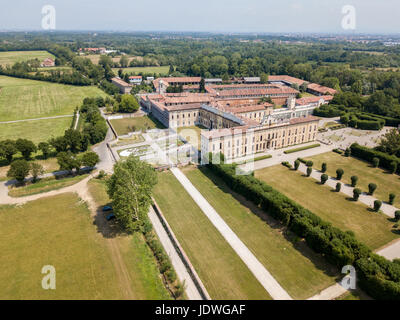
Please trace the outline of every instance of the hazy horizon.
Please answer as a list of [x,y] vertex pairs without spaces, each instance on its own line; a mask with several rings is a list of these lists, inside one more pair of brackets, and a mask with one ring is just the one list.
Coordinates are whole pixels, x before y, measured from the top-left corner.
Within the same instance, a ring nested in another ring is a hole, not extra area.
[[[40,31],[43,16],[42,7],[46,5],[53,5],[56,11],[56,31],[143,32],[199,32],[222,33],[251,33],[266,34],[270,33],[369,34],[399,34],[400,28],[400,20],[398,14],[400,7],[400,1],[394,0],[377,1],[373,0],[355,0],[351,1],[339,0],[283,0],[279,2],[266,0],[249,0],[245,2],[234,0],[220,0],[186,1],[174,0],[166,1],[154,0],[150,3],[116,0],[112,2],[101,0],[87,0],[82,2],[75,0],[66,1],[60,0],[39,0],[35,1],[27,0],[17,0],[5,5],[6,10],[0,11],[0,31]],[[342,20],[344,15],[341,10],[346,4],[355,7],[356,29],[346,30],[342,28]]]

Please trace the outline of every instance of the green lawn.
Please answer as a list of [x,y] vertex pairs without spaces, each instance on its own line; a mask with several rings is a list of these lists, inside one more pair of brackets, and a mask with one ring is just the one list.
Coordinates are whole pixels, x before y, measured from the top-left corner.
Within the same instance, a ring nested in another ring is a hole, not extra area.
[[11,123],[0,123],[0,140],[10,139],[15,140],[19,138],[25,138],[30,140],[37,144],[37,143],[50,140],[50,138],[55,137],[62,136],[66,130],[70,127],[72,120],[72,116],[70,117],[65,117],[61,118],[40,120],[26,121]]
[[[66,193],[61,195],[41,199],[14,208],[6,207],[0,208],[0,233],[2,237],[0,244],[0,263],[2,267],[0,273],[0,299],[119,299],[123,298],[118,282],[117,271],[108,252],[105,239],[99,234],[87,207],[75,194]],[[43,275],[41,271],[44,265],[53,265],[56,270],[56,290],[44,290],[41,286]]]
[[150,116],[141,116],[143,117],[124,118],[120,119],[116,119],[110,120],[111,123],[118,135],[125,135],[131,132],[137,131],[141,131],[143,132],[149,129],[159,128],[164,129],[165,127],[158,121],[154,118]]
[[41,62],[46,58],[50,58],[55,59],[54,55],[46,51],[8,51],[6,52],[0,52],[0,65],[4,66],[8,65],[12,65],[17,62],[20,62],[29,60],[33,59],[37,59]]
[[398,175],[391,174],[384,170],[379,168],[374,168],[368,163],[352,157],[346,157],[333,152],[330,152],[318,155],[311,158],[307,158],[307,160],[311,159],[314,163],[314,169],[320,169],[323,162],[327,162],[327,174],[333,177],[336,177],[336,170],[341,167],[344,171],[344,175],[342,179],[343,183],[351,184],[351,176],[358,176],[358,181],[357,186],[366,193],[368,190],[368,184],[372,182],[377,184],[377,188],[374,194],[374,196],[383,201],[388,201],[389,193],[393,193],[397,195],[394,205],[400,208],[400,176]]
[[358,202],[349,201],[344,194],[334,192],[329,186],[322,186],[314,179],[305,177],[298,171],[296,172],[280,165],[269,167],[255,172],[256,176],[287,196],[325,220],[330,222],[335,226],[344,231],[349,230],[353,231],[358,239],[367,245],[372,249],[376,249],[399,237],[391,231],[393,223],[390,223],[387,216],[382,214],[369,211],[365,205]]
[[269,295],[226,241],[219,232],[212,224],[184,189],[175,177],[169,172],[158,173],[158,183],[155,189],[154,196],[163,213],[204,284],[212,299],[272,299]]
[[[164,75],[168,75],[169,70],[169,66],[151,66],[149,67],[134,67],[122,68],[124,74],[125,73],[132,73],[137,74],[141,73],[145,74],[150,73],[154,73]],[[119,68],[114,68],[112,69],[115,74],[119,74],[118,73]]]
[[106,97],[105,93],[96,87],[92,86],[74,86],[33,80],[21,79],[3,76],[0,76],[0,121],[6,121],[28,119],[61,115],[72,114],[74,109],[82,104],[84,97],[95,97],[99,96]]
[[234,195],[230,189],[224,184],[222,180],[215,176],[207,168],[196,169],[192,167],[184,170],[185,174],[194,185],[214,208],[238,236],[289,294],[296,299],[305,299],[316,294],[334,283],[334,275],[337,275],[337,270],[326,263],[322,257],[314,253],[301,242],[296,242],[294,235],[288,233],[281,229],[277,223],[268,217],[268,224],[259,217],[267,218],[267,215],[238,195]]
[[84,175],[79,175],[71,177],[61,178],[57,179],[54,177],[44,178],[40,180],[35,183],[30,183],[24,186],[16,187],[11,187],[9,193],[10,196],[16,197],[20,197],[42,193],[60,189],[77,183],[82,180],[88,176],[88,174],[82,174]]

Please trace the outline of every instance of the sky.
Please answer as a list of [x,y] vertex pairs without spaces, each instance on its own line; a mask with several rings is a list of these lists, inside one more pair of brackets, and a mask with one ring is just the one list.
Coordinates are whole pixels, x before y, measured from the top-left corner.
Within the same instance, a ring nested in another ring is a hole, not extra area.
[[[181,31],[265,33],[400,33],[400,0],[394,0],[237,0],[110,0],[1,0],[2,4],[0,14],[0,30],[42,30],[42,6],[51,5],[55,8],[55,30],[137,31]],[[347,5],[353,6],[355,11],[355,23],[351,29],[343,29],[342,22],[344,15],[341,8]]]

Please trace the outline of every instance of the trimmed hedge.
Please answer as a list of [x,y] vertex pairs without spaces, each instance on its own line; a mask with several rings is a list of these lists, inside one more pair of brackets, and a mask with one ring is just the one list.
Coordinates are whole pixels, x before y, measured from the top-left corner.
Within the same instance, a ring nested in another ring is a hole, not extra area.
[[350,147],[352,155],[358,158],[365,160],[374,165],[374,158],[378,158],[380,167],[384,168],[390,171],[393,166],[392,162],[395,162],[397,165],[397,173],[399,173],[400,167],[400,158],[393,155],[389,155],[385,153],[354,143]]
[[305,150],[313,148],[318,147],[321,145],[319,144],[312,144],[314,145],[310,145],[297,148],[291,149],[284,151],[285,154],[288,154],[296,152]]
[[400,299],[400,265],[389,261],[372,253],[370,249],[359,241],[351,234],[340,230],[279,192],[264,182],[259,180],[252,175],[236,175],[235,165],[219,164],[208,164],[207,166],[218,176],[222,178],[232,190],[242,195],[286,226],[295,234],[305,239],[310,248],[326,257],[328,261],[340,268],[351,263],[356,266],[362,287],[368,294],[377,299]]

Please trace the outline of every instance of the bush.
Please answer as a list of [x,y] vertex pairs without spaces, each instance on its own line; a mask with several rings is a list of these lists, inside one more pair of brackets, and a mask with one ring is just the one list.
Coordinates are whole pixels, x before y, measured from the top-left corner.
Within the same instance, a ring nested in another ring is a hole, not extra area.
[[379,211],[382,205],[382,202],[379,200],[375,200],[374,203],[374,209],[377,213]]
[[308,167],[312,167],[313,165],[313,161],[309,160],[310,161],[306,161],[306,166]]
[[396,210],[398,211],[395,211],[395,219],[396,221],[400,221],[400,210]]
[[282,165],[290,169],[292,168],[292,166],[289,162],[285,161],[281,163],[283,164]]
[[297,170],[298,170],[300,163],[301,162],[297,159],[296,161],[295,159],[294,165],[294,169]]
[[396,161],[392,161],[389,166],[389,169],[390,173],[394,174],[396,172],[398,164]]
[[369,195],[373,195],[373,194],[375,191],[377,187],[378,186],[374,183],[370,183],[368,186],[368,188],[369,192],[368,190]]
[[326,163],[322,163],[321,172],[325,173],[327,170],[327,164]]
[[336,148],[332,150],[332,151],[341,155],[343,154],[343,151],[339,149]]
[[360,195],[361,195],[362,192],[361,191],[359,188],[355,188],[354,190],[353,188],[353,200],[356,201],[358,200]]
[[301,151],[313,148],[318,147],[321,145],[319,144],[312,144],[314,145],[310,145],[297,148],[286,150],[283,152],[286,154],[288,154]]
[[345,152],[344,153],[345,156],[348,157],[351,155],[351,151],[350,148],[346,148]]
[[342,185],[339,181],[336,185],[336,189],[335,187],[336,192],[340,192],[341,188],[341,184]]
[[321,184],[325,184],[328,179],[328,175],[326,174],[322,174],[321,177]]
[[389,204],[392,205],[394,204],[394,202],[396,195],[392,193],[390,193],[389,196]]
[[311,177],[310,176],[312,172],[312,167],[307,167],[306,173],[307,177]]
[[379,158],[375,157],[372,159],[373,166],[376,168],[379,166]]
[[354,187],[356,186],[358,181],[358,177],[356,176],[352,176],[351,179],[351,186]]
[[344,173],[344,170],[340,168],[336,170],[336,176],[337,174],[336,178],[337,180],[341,180],[342,177]]

